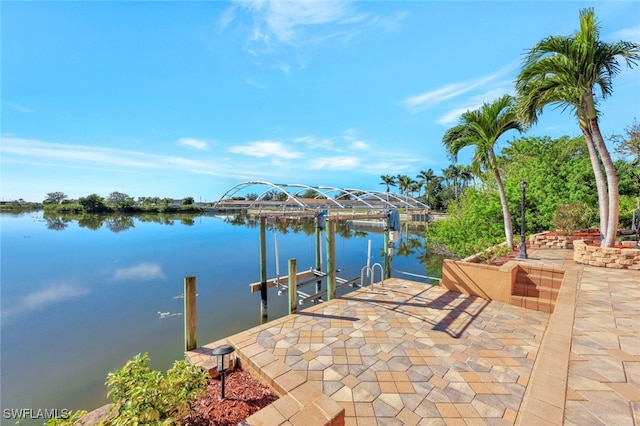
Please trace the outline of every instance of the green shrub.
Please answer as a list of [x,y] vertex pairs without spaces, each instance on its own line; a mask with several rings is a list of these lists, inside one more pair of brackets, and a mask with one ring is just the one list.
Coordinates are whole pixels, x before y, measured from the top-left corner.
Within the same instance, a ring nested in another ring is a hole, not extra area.
[[553,219],[554,227],[555,225],[557,231],[563,235],[570,235],[579,230],[588,228],[591,225],[595,215],[595,212],[593,208],[581,202],[572,203],[556,206],[556,212]]
[[178,420],[190,412],[192,402],[206,389],[207,381],[205,372],[183,360],[175,362],[164,376],[162,372],[151,370],[148,366],[148,354],[139,354],[127,362],[123,368],[108,374],[106,384],[111,389],[107,392],[114,404],[111,411],[118,413],[109,424],[116,426],[135,424],[155,424],[160,425],[179,424]]
[[45,424],[47,426],[73,426],[78,424],[79,420],[87,414],[87,410],[78,410],[73,412],[70,412],[60,417],[47,420]]
[[[182,360],[176,361],[170,369],[164,375],[161,371],[151,370],[148,366],[149,357],[146,353],[137,355],[125,364],[122,369],[109,373],[105,384],[110,388],[107,395],[112,399],[113,404],[106,419],[99,424],[105,426],[144,425],[179,425],[181,419],[191,412],[191,404],[205,391],[207,384],[207,375],[203,370]],[[86,411],[77,411],[64,417],[48,420],[46,426],[67,426],[76,424],[79,419],[86,414]]]

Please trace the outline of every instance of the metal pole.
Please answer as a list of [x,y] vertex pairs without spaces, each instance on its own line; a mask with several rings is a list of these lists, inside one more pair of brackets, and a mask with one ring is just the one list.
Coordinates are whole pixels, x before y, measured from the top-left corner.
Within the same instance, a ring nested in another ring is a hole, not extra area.
[[268,314],[267,313],[267,266],[266,243],[266,217],[261,215],[260,220],[260,282],[261,306],[260,310],[262,322],[266,322]]
[[327,300],[331,300],[336,298],[336,273],[335,244],[336,222],[335,220],[327,220],[328,228],[326,234],[327,242],[326,246],[327,254]]
[[289,307],[288,311],[290,315],[291,314],[297,313],[297,272],[296,259],[292,258],[293,259],[289,259],[288,266],[288,302]]
[[526,227],[525,204],[525,197],[526,183],[523,179],[521,182],[521,191],[522,189],[521,196],[521,230],[520,251],[518,257],[520,259],[526,259],[528,258],[526,250]]
[[225,373],[224,371],[220,373],[221,375],[221,399],[224,399],[225,397]]
[[[316,223],[315,234],[315,266],[317,271],[322,271],[322,248],[321,235],[321,231],[320,227],[318,223]],[[316,294],[321,292],[321,286],[322,282],[320,278],[316,283]]]

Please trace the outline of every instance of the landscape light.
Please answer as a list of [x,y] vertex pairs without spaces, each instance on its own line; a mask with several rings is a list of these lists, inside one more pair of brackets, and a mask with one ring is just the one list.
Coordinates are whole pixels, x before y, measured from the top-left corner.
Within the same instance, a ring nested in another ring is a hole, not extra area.
[[232,346],[228,345],[222,345],[217,347],[212,351],[212,355],[216,357],[217,370],[221,376],[221,399],[225,399],[225,375],[230,367],[230,356],[235,350]]
[[525,235],[526,229],[525,204],[525,192],[527,184],[523,179],[521,182],[521,234],[520,249],[518,257],[520,259],[526,259],[528,258],[526,250],[526,239]]

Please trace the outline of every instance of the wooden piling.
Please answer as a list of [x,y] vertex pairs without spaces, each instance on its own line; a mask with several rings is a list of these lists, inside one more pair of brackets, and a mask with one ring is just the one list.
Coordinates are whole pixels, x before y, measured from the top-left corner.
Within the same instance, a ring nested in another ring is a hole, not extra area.
[[289,314],[297,313],[297,286],[296,259],[293,258],[288,260],[288,296]]
[[[316,223],[315,234],[315,270],[322,271],[321,242],[321,231],[320,227],[318,223]],[[322,290],[321,286],[322,282],[320,279],[316,283],[316,294],[320,293]]]
[[261,216],[260,219],[260,285],[261,303],[260,310],[262,321],[265,322],[268,316],[267,305],[267,266],[266,243],[266,216]]
[[196,301],[196,277],[193,276],[184,278],[184,313],[185,335],[185,351],[194,350],[197,346],[197,324]]
[[336,220],[327,220],[326,244],[327,258],[327,300],[331,300],[336,298],[336,270],[335,247]]

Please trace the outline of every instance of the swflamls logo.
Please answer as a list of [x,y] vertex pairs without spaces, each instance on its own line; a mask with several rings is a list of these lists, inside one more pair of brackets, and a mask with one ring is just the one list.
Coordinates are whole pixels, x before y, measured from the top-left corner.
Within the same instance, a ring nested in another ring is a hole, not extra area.
[[66,409],[43,409],[23,408],[11,409],[7,408],[3,410],[2,415],[4,419],[11,419],[15,420],[28,419],[50,419],[69,416],[70,410]]

